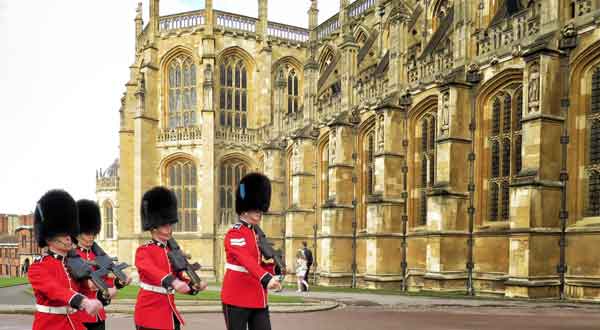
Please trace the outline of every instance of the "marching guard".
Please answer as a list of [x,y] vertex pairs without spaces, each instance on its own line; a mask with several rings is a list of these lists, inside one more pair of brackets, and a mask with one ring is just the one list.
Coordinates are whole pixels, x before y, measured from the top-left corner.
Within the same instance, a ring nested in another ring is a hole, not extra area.
[[183,318],[175,306],[174,292],[185,293],[193,295],[206,288],[206,283],[202,283],[199,287],[189,286],[190,280],[184,277],[182,272],[173,272],[168,255],[170,249],[167,242],[172,236],[172,225],[178,222],[177,205],[177,198],[172,191],[164,187],[155,187],[143,194],[141,209],[142,229],[151,233],[152,241],[140,246],[136,251],[135,262],[139,275],[140,283],[140,289],[135,307],[134,318],[137,329],[150,329],[179,330],[184,323]]
[[281,284],[278,278],[273,275],[273,264],[263,260],[259,247],[257,233],[255,228],[261,220],[263,213],[268,211],[270,205],[271,187],[270,180],[264,175],[257,173],[251,173],[242,178],[236,190],[236,212],[240,219],[225,235],[226,268],[221,295],[226,326],[228,330],[261,330],[271,330],[268,306],[268,289],[281,290]]
[[[95,240],[101,229],[101,219],[100,210],[98,206],[94,201],[84,199],[77,201],[79,215],[79,234],[77,237],[77,244],[76,251],[84,260],[92,262],[96,261],[96,255],[93,248]],[[119,280],[106,276],[102,278],[106,283],[108,287],[108,297],[103,297],[101,292],[96,287],[87,285],[82,285],[81,290],[82,294],[91,299],[96,298],[100,300],[105,306],[116,294],[118,288],[121,288],[130,283],[120,283]],[[96,315],[90,315],[82,311],[77,312],[77,316],[83,323],[87,330],[105,330],[106,311],[102,307]],[[96,267],[92,266],[95,271]],[[127,281],[130,282],[130,277]]]
[[37,242],[40,247],[47,247],[47,250],[42,257],[36,259],[30,267],[28,274],[29,281],[33,289],[36,303],[36,310],[32,330],[85,330],[83,323],[75,312],[80,309],[89,315],[96,315],[103,305],[98,299],[89,298],[78,292],[82,283],[77,282],[71,278],[66,267],[66,255],[72,248],[72,238],[78,234],[79,230],[77,205],[72,197],[66,192],[62,190],[52,190],[44,194],[38,202],[34,213],[34,230]]

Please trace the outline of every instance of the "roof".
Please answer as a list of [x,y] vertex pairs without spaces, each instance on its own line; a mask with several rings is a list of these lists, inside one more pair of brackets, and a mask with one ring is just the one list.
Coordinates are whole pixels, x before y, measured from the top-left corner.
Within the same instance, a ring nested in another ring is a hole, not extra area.
[[495,15],[490,23],[490,26],[498,23],[513,15],[523,9],[523,8],[519,0],[506,0],[501,3]]
[[435,51],[441,43],[450,33],[451,27],[453,23],[454,15],[454,8],[452,7],[448,10],[448,14],[444,17],[442,19],[439,26],[431,38],[429,42],[422,53],[421,58],[425,57],[425,56],[429,55]]

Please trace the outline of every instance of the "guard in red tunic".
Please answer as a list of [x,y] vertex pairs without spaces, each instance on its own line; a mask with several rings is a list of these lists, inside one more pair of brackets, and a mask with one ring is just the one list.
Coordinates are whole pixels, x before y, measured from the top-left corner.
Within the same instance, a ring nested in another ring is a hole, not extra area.
[[140,289],[135,307],[134,319],[137,329],[179,330],[184,323],[183,318],[178,311],[175,305],[174,292],[185,293],[193,295],[206,288],[206,283],[202,283],[199,287],[192,287],[188,286],[189,279],[185,278],[182,273],[176,273],[172,271],[168,255],[169,249],[167,242],[172,236],[172,225],[178,222],[177,201],[175,194],[169,189],[162,187],[155,187],[145,193],[142,199],[141,214],[143,230],[151,232],[152,240],[138,248],[136,252],[135,261],[140,281]]
[[[101,219],[100,210],[98,206],[94,201],[84,199],[77,201],[79,217],[79,224],[80,232],[77,238],[77,245],[76,250],[81,257],[85,260],[93,262],[96,258],[93,248],[95,240],[101,229]],[[92,299],[97,298],[105,304],[115,296],[118,288],[121,288],[130,283],[120,283],[119,280],[108,276],[103,278],[109,288],[108,291],[109,297],[103,297],[100,291],[94,286],[86,285],[82,285],[81,289],[81,293],[87,297]],[[77,312],[77,316],[83,323],[87,330],[105,330],[106,311],[102,307],[97,315],[90,315],[82,311]],[[92,266],[95,271],[96,267]]]
[[32,330],[86,330],[81,321],[74,312],[81,309],[90,315],[96,315],[102,306],[101,302],[95,299],[90,299],[79,293],[81,283],[76,282],[70,277],[65,264],[67,254],[72,248],[72,239],[79,231],[77,206],[74,200],[67,192],[60,190],[51,190],[41,197],[36,207],[34,217],[34,230],[37,242],[40,247],[47,247],[47,251],[31,265],[28,274],[29,281],[33,289],[36,302],[36,310]]
[[273,265],[264,262],[258,245],[257,235],[254,228],[260,222],[263,213],[268,211],[270,203],[271,187],[270,181],[266,176],[256,173],[251,173],[242,178],[236,190],[236,212],[239,216],[239,221],[226,234],[224,241],[226,256],[226,271],[221,295],[226,326],[228,330],[260,330],[271,330],[268,306],[268,289],[281,290],[281,285],[278,278],[272,275]]

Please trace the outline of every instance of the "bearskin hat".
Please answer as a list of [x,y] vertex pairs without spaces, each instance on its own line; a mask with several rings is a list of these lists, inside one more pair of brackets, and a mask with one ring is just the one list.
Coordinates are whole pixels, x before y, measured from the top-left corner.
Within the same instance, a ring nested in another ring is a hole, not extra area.
[[50,190],[41,197],[36,206],[34,214],[34,233],[39,246],[43,247],[47,246],[46,240],[51,239],[56,236],[62,234],[67,234],[74,238],[79,233],[78,210],[75,200],[64,190]]
[[96,202],[86,199],[82,199],[77,201],[78,212],[79,216],[79,225],[80,233],[82,233],[98,235],[101,229],[101,220],[100,209]]
[[242,178],[236,190],[236,212],[238,215],[244,212],[258,210],[263,212],[267,212],[270,206],[271,192],[271,184],[269,179],[265,175],[258,173],[250,173]]
[[173,224],[178,222],[177,203],[177,198],[174,192],[165,187],[157,186],[147,191],[143,196],[141,206],[141,212],[142,228],[145,231],[167,224]]

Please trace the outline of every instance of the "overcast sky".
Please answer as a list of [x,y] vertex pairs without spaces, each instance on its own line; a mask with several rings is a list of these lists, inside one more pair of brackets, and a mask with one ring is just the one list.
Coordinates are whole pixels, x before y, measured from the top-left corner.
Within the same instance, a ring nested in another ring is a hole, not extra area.
[[[129,74],[129,66],[133,63],[135,10],[138,0],[0,0],[0,213],[29,213],[44,192],[53,188],[62,188],[71,193],[75,199],[84,198],[95,199],[95,169],[108,167],[118,155],[118,112],[121,96]],[[306,27],[308,22],[307,11],[310,5],[310,0],[269,0],[269,20]],[[214,8],[250,16],[257,17],[258,0],[214,0]],[[204,8],[204,0],[161,0],[161,14],[169,14]],[[319,0],[319,22],[323,21],[339,10],[339,0]],[[145,24],[148,16],[148,0],[143,0]]]

